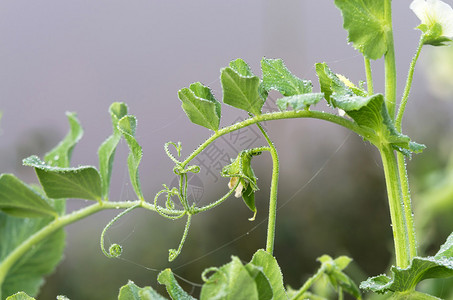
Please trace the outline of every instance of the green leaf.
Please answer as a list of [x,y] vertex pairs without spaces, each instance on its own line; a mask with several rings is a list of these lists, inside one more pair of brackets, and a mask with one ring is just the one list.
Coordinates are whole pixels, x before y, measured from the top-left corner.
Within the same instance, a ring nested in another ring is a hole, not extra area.
[[93,166],[83,166],[76,168],[67,168],[53,167],[46,164],[36,156],[31,156],[23,160],[23,164],[29,166],[34,167],[40,182],[47,196],[51,198],[75,198],[99,201],[101,201],[101,179],[98,171]]
[[385,104],[383,95],[379,94],[368,96],[365,91],[355,86],[351,83],[344,76],[334,74],[325,63],[317,63],[316,68],[317,74],[319,78],[321,89],[330,106],[344,110],[363,130],[362,137],[378,147],[386,143],[391,144],[394,149],[408,156],[413,152],[416,153],[421,152],[425,147],[423,145],[411,142],[410,138],[402,134],[397,131],[391,118],[389,115]]
[[109,111],[111,116],[113,130],[113,134],[106,139],[98,149],[99,165],[99,169],[101,177],[102,193],[102,199],[108,199],[109,188],[113,162],[115,154],[116,148],[121,138],[121,133],[118,129],[118,123],[120,119],[126,115],[128,110],[127,105],[121,102],[116,102],[110,105]]
[[60,143],[53,149],[45,155],[44,160],[48,165],[58,167],[64,168],[70,166],[70,161],[73,149],[83,135],[83,130],[77,118],[75,113],[66,113],[70,126],[70,131]]
[[240,299],[257,300],[259,299],[259,292],[258,292],[255,280],[237,257],[233,256],[231,262],[215,270],[213,274],[209,277],[207,282],[203,286],[201,292],[200,299],[203,300],[215,299],[228,300]]
[[204,86],[199,82],[190,85],[190,88],[184,88],[178,91],[178,96],[182,103],[182,107],[186,114],[193,123],[203,126],[214,131],[218,131],[221,115],[221,104],[215,98],[208,87]]
[[143,288],[138,287],[134,282],[130,281],[127,284],[120,288],[119,297],[118,295],[118,300],[166,300],[166,298],[157,293],[155,290],[148,286]]
[[447,241],[441,246],[439,250],[435,256],[437,258],[444,258],[453,259],[453,232],[447,239]]
[[386,106],[384,102],[384,98],[382,94],[376,94],[368,97],[354,96],[340,96],[338,98],[335,94],[332,98],[334,105],[339,108],[344,110],[359,126],[365,130],[364,138],[368,140],[378,147],[382,144],[386,143],[391,144],[394,149],[401,152],[406,156],[410,156],[412,152],[417,153],[421,152],[426,146],[411,141],[409,137],[397,131],[391,118],[388,113]]
[[289,105],[292,109],[297,110],[308,109],[311,105],[315,105],[316,104],[323,98],[324,98],[324,94],[322,93],[307,93],[309,94],[304,94],[285,97],[277,100],[277,105],[281,111],[287,110],[287,109]]
[[166,286],[166,289],[171,298],[175,300],[195,300],[195,298],[194,298],[187,293],[180,287],[171,270],[171,269],[167,268],[158,275],[158,282]]
[[391,24],[387,24],[385,17],[384,4],[386,0],[335,0],[335,5],[341,10],[343,17],[343,26],[348,32],[348,41],[353,43],[354,48],[355,48],[364,54],[367,58],[375,60],[380,58],[386,53],[388,48],[387,35],[391,28]]
[[402,269],[395,267],[391,268],[393,279],[384,275],[373,277],[361,283],[360,288],[369,290],[380,293],[393,292],[403,292],[413,290],[420,281],[431,278],[447,278],[453,276],[453,232],[448,238],[445,244],[441,246],[439,251],[434,257],[415,257],[408,268]]
[[248,271],[250,276],[254,279],[255,283],[258,293],[258,299],[261,300],[269,300],[273,299],[273,292],[272,288],[268,279],[264,273],[261,267],[255,266],[254,264],[248,263],[250,264],[245,265],[245,269]]
[[263,87],[267,90],[273,89],[278,91],[285,97],[277,100],[277,104],[280,110],[286,110],[289,105],[295,110],[307,109],[311,105],[318,103],[323,97],[323,93],[312,93],[312,83],[307,80],[302,80],[292,74],[286,67],[281,59],[269,59],[263,58],[261,61],[261,66],[263,74]]
[[356,284],[343,272],[342,273],[343,269],[347,267],[352,260],[348,257],[344,256],[337,257],[334,261],[329,255],[324,255],[318,258],[322,265],[325,269],[325,274],[336,291],[340,287],[345,291],[353,296],[357,299],[361,299],[360,291]]
[[443,299],[427,294],[416,291],[411,291],[409,292],[399,293],[395,293],[391,295],[391,300],[443,300]]
[[[348,83],[349,81],[344,77],[340,77],[332,72],[328,66],[324,63],[316,63],[316,71],[319,79],[321,90],[324,94],[330,106],[344,110],[359,125],[370,129],[376,132],[379,131],[384,120],[382,111],[387,110],[383,106],[383,96],[380,94],[369,96],[363,91],[359,89],[353,89],[352,83]],[[349,86],[346,85],[347,82]]]
[[250,221],[254,221],[257,211],[255,204],[255,190],[254,190],[252,185],[250,184],[248,184],[245,189],[243,189],[242,193],[242,197],[244,202],[246,205],[254,214],[251,218],[249,218]]
[[[70,127],[70,130],[62,141],[44,156],[44,160],[47,164],[51,166],[65,168],[70,166],[70,162],[73,150],[75,146],[82,137],[83,135],[83,130],[77,118],[75,113],[70,113],[68,112],[66,113]],[[56,212],[57,211],[60,215],[64,214],[66,205],[66,199],[54,199]]]
[[345,77],[341,75],[337,75],[333,73],[326,63],[317,63],[315,66],[317,75],[319,79],[321,90],[324,94],[325,98],[330,105],[335,107],[331,96],[334,95],[337,97],[346,96],[361,96],[365,97],[368,94],[362,89],[357,87],[353,84]]
[[230,62],[230,66],[221,70],[221,81],[223,92],[223,102],[232,106],[257,115],[261,114],[261,110],[267,96],[267,92],[263,88],[260,79],[252,73],[248,65],[241,59],[237,59],[237,60]]
[[339,270],[344,270],[352,261],[352,259],[346,256],[341,256],[335,259],[334,260],[335,265],[337,266]]
[[131,183],[136,193],[140,200],[144,200],[140,185],[138,168],[143,155],[142,148],[138,143],[135,137],[135,133],[137,124],[136,116],[128,115],[120,119],[118,125],[119,130],[123,135],[127,142],[130,150],[128,157],[128,166]]
[[35,217],[52,216],[57,217],[58,215],[56,211],[49,204],[47,199],[46,199],[32,188],[11,174],[0,174],[0,209],[6,213],[19,217]]
[[6,300],[35,300],[35,298],[29,296],[25,293],[23,292],[19,292],[6,298]]
[[286,96],[291,96],[305,94],[312,92],[312,83],[307,80],[302,80],[292,74],[286,67],[281,59],[269,59],[263,58],[261,61],[261,65],[263,76],[263,85],[266,90],[270,90],[273,89],[279,91],[282,95]]
[[330,106],[333,106],[333,101],[331,96],[335,93],[335,94],[340,96],[343,95],[348,95],[352,96],[353,94],[351,90],[330,70],[326,63],[317,63],[315,66],[317,75],[319,79],[320,86],[321,92],[323,92],[326,100]]
[[[7,271],[5,279],[2,284],[0,294],[5,296],[14,294],[19,291],[23,291],[32,296],[37,296],[40,286],[44,283],[43,276],[51,273],[62,258],[65,242],[65,234],[63,229],[59,229],[42,241],[33,247],[11,266]],[[0,261],[4,261],[8,255],[28,238],[52,221],[52,218],[42,218],[26,219],[18,218],[4,214],[0,212]]]
[[254,255],[250,263],[258,267],[262,268],[262,270],[269,282],[272,288],[273,294],[273,299],[288,299],[285,290],[283,282],[283,276],[280,268],[276,260],[272,255],[265,251],[260,248]]
[[384,99],[382,94],[377,94],[370,96],[366,97],[356,96],[348,96],[350,95],[340,96],[334,94],[332,98],[334,107],[339,108],[343,110],[359,125],[373,130],[377,132],[381,129],[384,119],[382,115],[382,111],[386,108],[383,105]]

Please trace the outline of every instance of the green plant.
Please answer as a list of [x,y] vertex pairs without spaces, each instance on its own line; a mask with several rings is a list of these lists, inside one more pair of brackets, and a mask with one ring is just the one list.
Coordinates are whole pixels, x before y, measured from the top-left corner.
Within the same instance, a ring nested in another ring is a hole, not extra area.
[[[325,63],[317,63],[316,68],[321,90],[314,93],[311,81],[301,79],[292,74],[280,59],[261,59],[262,78],[256,76],[244,60],[236,59],[220,72],[224,103],[247,112],[250,118],[225,127],[220,127],[221,105],[208,87],[198,82],[180,90],[178,94],[183,109],[191,121],[212,131],[212,135],[189,155],[183,159],[181,143],[167,142],[163,148],[175,165],[173,170],[180,181],[176,187],[164,185],[151,202],[145,200],[142,192],[138,170],[143,153],[135,135],[137,121],[124,103],[113,103],[109,110],[114,131],[98,149],[99,166],[70,167],[71,153],[84,132],[74,114],[68,114],[70,131],[63,141],[41,159],[36,156],[27,157],[22,163],[35,169],[42,187],[30,186],[11,174],[0,174],[0,228],[1,232],[0,271],[0,298],[24,291],[7,299],[29,299],[37,294],[44,276],[52,271],[61,258],[65,237],[62,227],[105,209],[125,209],[107,225],[101,236],[100,247],[107,257],[118,257],[122,251],[120,244],[114,244],[105,250],[104,235],[111,225],[124,215],[137,208],[144,208],[172,220],[186,218],[186,223],[183,235],[177,249],[169,249],[169,261],[175,260],[181,252],[189,231],[192,217],[216,207],[233,195],[242,199],[253,214],[252,221],[257,213],[254,196],[258,188],[258,182],[251,166],[252,158],[269,151],[273,165],[270,189],[266,250],[258,250],[249,263],[244,265],[239,258],[233,256],[231,262],[219,268],[208,268],[202,275],[204,282],[200,299],[324,299],[311,288],[321,278],[326,278],[342,300],[344,291],[357,299],[362,298],[359,288],[343,271],[352,260],[344,256],[334,259],[326,255],[319,257],[320,269],[297,290],[284,287],[282,274],[273,253],[275,236],[278,180],[280,170],[277,150],[261,123],[267,121],[301,118],[316,118],[342,126],[354,132],[376,147],[381,155],[387,189],[395,248],[395,266],[391,267],[392,277],[382,275],[370,278],[359,286],[364,290],[376,292],[398,299],[437,299],[414,289],[420,281],[430,278],[444,278],[453,276],[453,233],[434,257],[418,257],[417,246],[405,161],[408,157],[423,150],[424,146],[414,142],[402,132],[402,122],[411,87],[416,63],[423,45],[443,46],[453,38],[453,10],[443,2],[416,0],[410,6],[422,21],[420,42],[412,61],[402,99],[397,103],[395,57],[390,0],[336,0],[335,3],[342,13],[349,40],[364,57],[366,82],[355,85],[342,75],[335,74]],[[230,164],[223,167],[221,175],[229,179],[227,192],[218,200],[201,207],[188,201],[188,174],[200,172],[200,167],[193,164],[193,160],[218,138],[248,126],[257,126],[267,143],[261,147],[242,150]],[[126,141],[130,151],[127,161],[131,183],[138,200],[115,202],[109,200],[110,181],[116,148],[121,138]],[[165,299],[150,287],[141,288],[130,282],[120,289],[119,299]],[[158,282],[166,286],[171,299],[194,299],[180,287],[171,270],[167,269],[158,274]],[[374,92],[370,60],[376,60],[384,57],[385,71],[385,95]],[[271,90],[279,91],[283,96],[275,102],[280,110],[262,114],[262,108]],[[67,197],[91,200],[93,204],[67,214],[65,205]],[[324,98],[333,112],[316,111],[310,109]]]

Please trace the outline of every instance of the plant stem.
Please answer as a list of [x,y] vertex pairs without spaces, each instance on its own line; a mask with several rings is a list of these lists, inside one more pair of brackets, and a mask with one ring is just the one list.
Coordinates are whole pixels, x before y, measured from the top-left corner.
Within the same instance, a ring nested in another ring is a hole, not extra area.
[[402,194],[396,160],[394,153],[390,145],[384,145],[379,148],[382,159],[386,182],[389,205],[394,242],[396,261],[396,266],[402,268],[406,268],[409,264],[410,261],[408,236],[407,231],[407,226],[404,213],[404,205],[402,201]]
[[[399,160],[396,160],[392,149],[387,145],[380,148],[380,150],[383,162],[386,180],[395,246],[396,263],[398,267],[404,268],[408,266],[412,257],[416,255],[416,248],[415,233],[411,208],[409,188],[403,154],[397,154]],[[396,71],[395,54],[393,34],[391,0],[385,0],[384,8],[387,27],[387,51],[385,55],[385,87],[386,103],[389,114],[393,120],[395,117],[396,95]],[[398,130],[401,130],[401,119],[404,111],[412,80],[415,63],[418,57],[421,47],[420,45],[416,55],[412,62],[405,91],[396,121]]]
[[235,186],[226,194],[223,197],[216,201],[205,206],[201,207],[199,207],[191,208],[190,212],[193,214],[195,214],[209,210],[219,205],[225,201],[227,199],[234,193],[235,193],[235,190],[240,183],[240,181],[238,180]]
[[326,268],[327,267],[323,264],[313,276],[309,278],[299,290],[296,295],[291,298],[291,300],[301,298],[303,294],[307,292],[310,287],[312,286],[314,282],[320,278],[324,273]]
[[420,54],[423,44],[424,39],[423,36],[420,39],[418,47],[416,51],[416,53],[411,62],[409,70],[405,88],[403,95],[398,112],[395,123],[395,128],[401,132],[402,128],[402,120],[408,99],[412,84],[414,71],[415,71],[415,66]]
[[371,138],[371,134],[367,134],[366,129],[360,127],[352,121],[342,117],[333,114],[317,111],[302,110],[300,111],[289,111],[275,112],[258,115],[227,127],[221,129],[216,132],[188,156],[180,165],[184,167],[201,152],[211,144],[216,139],[224,135],[239,129],[261,122],[274,120],[298,118],[312,118],[324,120],[337,124],[353,131],[369,140]]
[[[8,255],[0,264],[0,286],[1,286],[8,272],[15,263],[35,245],[43,240],[57,230],[67,225],[75,222],[88,216],[105,209],[121,209],[123,208],[127,209],[132,207],[139,206],[151,210],[156,211],[155,206],[138,199],[138,201],[110,202],[103,202],[94,204],[58,218],[57,218],[32,235],[11,252]],[[173,213],[173,211],[169,211],[169,213]]]
[[[410,191],[409,186],[404,154],[400,153],[397,153],[397,162],[402,191],[402,196],[407,227],[409,246],[410,260],[417,255],[416,245],[415,228],[412,210]],[[398,112],[395,123],[396,128],[400,133],[402,130],[402,120],[409,96],[412,84],[414,71],[415,71],[415,66],[423,46],[423,35],[420,39],[416,53],[411,62],[409,70],[405,88]]]
[[393,120],[395,116],[396,94],[396,71],[395,54],[393,34],[392,23],[392,17],[391,0],[385,0],[384,8],[385,12],[385,19],[388,30],[387,31],[386,41],[387,45],[387,51],[385,55],[385,95],[387,108],[390,116]]
[[170,249],[169,252],[169,262],[173,261],[180,253],[181,251],[188,234],[189,229],[191,222],[192,214],[188,213],[187,215],[187,219],[183,235],[179,244],[178,249]]
[[407,228],[406,229],[408,237],[409,247],[409,259],[412,260],[417,254],[417,246],[414,220],[412,208],[410,191],[407,172],[405,160],[405,156],[399,152],[397,154],[397,163],[400,182],[402,193],[403,206],[406,223]]
[[372,72],[371,68],[370,59],[364,57],[365,68],[367,85],[367,90],[369,95],[373,95],[374,93],[374,88],[372,76]]
[[267,235],[266,250],[269,254],[273,255],[275,236],[276,219],[277,205],[278,183],[279,173],[279,160],[277,151],[273,143],[266,132],[258,122],[257,124],[258,128],[259,128],[269,145],[273,164],[273,167],[271,183],[270,194],[269,211],[268,222]]

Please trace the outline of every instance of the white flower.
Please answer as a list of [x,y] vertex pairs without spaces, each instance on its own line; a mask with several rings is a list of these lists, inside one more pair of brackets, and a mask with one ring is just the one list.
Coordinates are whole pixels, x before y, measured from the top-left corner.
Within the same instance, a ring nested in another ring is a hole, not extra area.
[[[437,37],[442,37],[450,39],[453,39],[453,8],[445,2],[438,0],[414,0],[410,5],[410,9],[415,13],[417,17],[421,20],[422,24],[419,28],[425,33],[430,30],[434,29],[436,26],[440,26],[440,31]],[[422,25],[426,25],[425,26],[423,30]]]
[[[242,194],[244,187],[242,183],[242,181],[241,180],[235,191],[235,196],[236,198],[240,198],[242,195]],[[239,179],[241,178],[237,177],[232,177],[229,182],[228,185],[229,189],[233,189],[236,185]]]

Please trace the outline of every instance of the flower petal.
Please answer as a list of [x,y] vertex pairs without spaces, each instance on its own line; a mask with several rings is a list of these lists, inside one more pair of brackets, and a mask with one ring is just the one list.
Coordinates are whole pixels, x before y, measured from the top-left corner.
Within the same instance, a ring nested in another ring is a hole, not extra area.
[[243,189],[244,187],[243,186],[241,181],[235,191],[235,196],[236,198],[240,198],[242,195]]
[[424,0],[415,0],[410,4],[410,8],[416,15],[421,21],[423,24],[427,24],[427,17],[426,13],[429,9],[428,7],[428,3]]
[[435,9],[438,21],[442,26],[442,35],[451,38],[453,38],[453,8],[449,5],[448,4],[441,1],[437,1],[435,5]]
[[230,190],[234,188],[236,186],[238,179],[238,177],[231,177],[229,182],[228,185],[228,186]]

